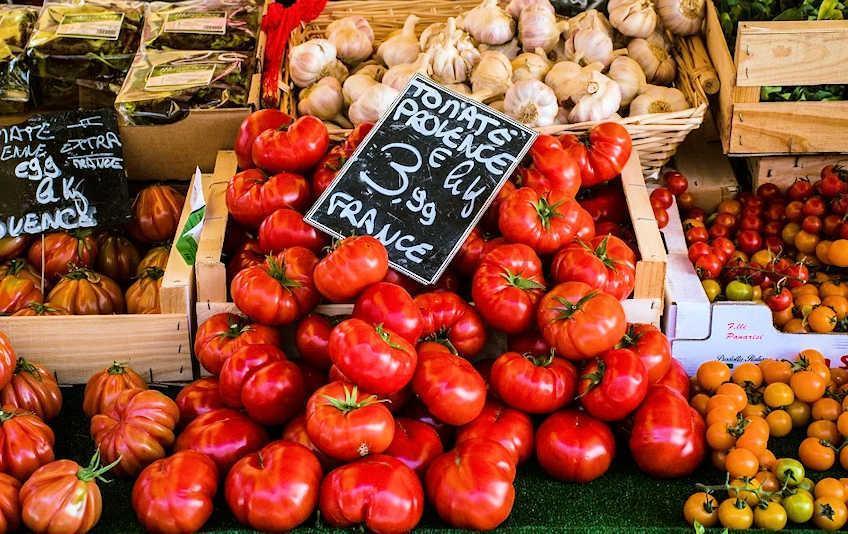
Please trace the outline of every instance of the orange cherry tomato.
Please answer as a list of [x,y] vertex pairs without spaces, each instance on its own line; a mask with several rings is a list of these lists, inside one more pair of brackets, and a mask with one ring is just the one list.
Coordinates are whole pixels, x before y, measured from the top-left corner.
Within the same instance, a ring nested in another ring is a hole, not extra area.
[[745,389],[739,385],[732,382],[727,382],[718,387],[716,391],[716,396],[723,395],[732,398],[738,411],[741,411],[748,404],[748,398]]
[[820,333],[829,333],[835,330],[837,323],[837,316],[835,311],[831,308],[823,304],[812,309],[806,316],[808,325],[813,332]]
[[795,399],[795,393],[790,386],[782,382],[772,382],[763,390],[763,399],[765,404],[772,408],[779,408],[790,405]]
[[697,371],[696,376],[697,381],[701,388],[706,391],[712,392],[716,391],[721,384],[730,380],[731,376],[730,368],[725,363],[718,361],[708,361],[700,365]]
[[748,386],[754,388],[759,388],[763,381],[763,373],[759,366],[750,362],[745,362],[736,367],[732,373],[731,379],[733,383],[742,386]]
[[737,412],[744,408],[744,405],[740,406],[736,398],[726,395],[715,394],[707,401],[706,412],[709,413],[718,408],[730,408]]
[[744,500],[751,507],[758,505],[759,499],[757,492],[760,488],[760,483],[756,478],[748,479],[736,479],[731,481],[730,486],[728,489],[728,494],[730,497]]
[[807,436],[827,441],[832,444],[836,445],[842,441],[842,437],[838,430],[837,425],[831,421],[825,420],[820,420],[818,421],[813,421],[807,428]]
[[718,509],[719,505],[714,496],[704,492],[699,492],[691,495],[684,504],[684,519],[690,525],[694,525],[696,522],[708,528],[715,526],[718,522]]
[[792,418],[793,422],[793,428],[798,428],[807,425],[811,416],[811,411],[810,406],[806,403],[797,400],[785,408]]
[[729,450],[736,442],[736,437],[731,434],[726,424],[722,423],[716,423],[709,426],[706,431],[706,440],[711,449],[716,450]]
[[770,384],[779,382],[784,383],[788,383],[792,375],[792,367],[790,362],[779,360],[766,359],[758,363],[763,375],[763,380],[766,384]]
[[814,491],[814,495],[816,498],[827,497],[832,497],[844,502],[848,499],[848,495],[844,486],[838,479],[831,477],[821,479],[817,482]]
[[842,412],[839,416],[837,420],[837,429],[840,435],[844,438],[848,437],[848,412]]
[[818,471],[825,471],[829,469],[834,465],[836,458],[836,454],[832,447],[828,444],[817,438],[808,437],[803,440],[800,445],[798,451],[798,458],[807,469]]
[[829,531],[841,530],[848,520],[848,508],[843,500],[830,496],[815,499],[814,508],[813,522],[818,528]]
[[811,407],[811,415],[813,420],[821,420],[836,421],[842,411],[841,403],[835,399],[828,397],[823,397],[813,403]]
[[748,417],[765,417],[768,412],[768,408],[762,403],[757,403],[755,404],[748,404],[742,411],[743,416]]
[[732,478],[751,478],[755,476],[759,469],[759,463],[755,453],[745,448],[734,448],[728,452],[725,461],[725,468]]
[[724,451],[714,450],[710,454],[711,462],[716,469],[720,471],[725,471],[725,463],[728,451]]
[[811,370],[795,372],[790,380],[790,385],[797,399],[803,402],[812,403],[819,399],[824,395],[826,387],[826,381],[818,374]]
[[716,423],[722,423],[729,426],[732,426],[736,424],[738,416],[736,410],[730,406],[721,406],[707,413],[706,418],[706,425],[710,426]]
[[791,432],[793,425],[791,416],[785,410],[779,409],[771,412],[767,415],[766,420],[769,425],[770,435],[776,437],[784,437]]

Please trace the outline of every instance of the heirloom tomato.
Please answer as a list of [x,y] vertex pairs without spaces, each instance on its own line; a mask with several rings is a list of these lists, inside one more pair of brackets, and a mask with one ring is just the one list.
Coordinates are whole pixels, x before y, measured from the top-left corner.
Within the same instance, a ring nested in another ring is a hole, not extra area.
[[235,141],[234,148],[237,158],[239,169],[248,169],[255,166],[252,156],[252,151],[254,142],[261,133],[267,130],[275,130],[291,123],[293,118],[275,108],[259,110],[247,116],[241,124]]
[[313,195],[316,199],[329,187],[344,164],[347,158],[345,154],[343,146],[339,145],[329,150],[318,163],[312,175],[311,182],[311,187]]
[[170,248],[166,246],[157,246],[148,250],[139,263],[136,270],[136,276],[149,267],[157,267],[164,270],[166,267],[170,253]]
[[58,232],[45,234],[41,239],[35,239],[27,254],[28,262],[35,267],[36,272],[43,272],[46,279],[52,282],[75,267],[92,267],[98,252],[97,242],[92,231],[87,229],[68,232]]
[[608,425],[581,411],[575,410],[562,410],[551,415],[540,426],[536,434],[536,454],[541,467],[552,477],[566,481],[584,483],[589,482],[603,475],[608,470],[615,455],[615,439]]
[[242,458],[232,467],[226,477],[224,489],[226,501],[238,521],[260,531],[269,532],[285,532],[297,527],[309,518],[317,506],[319,488],[323,474],[321,465],[315,455],[302,445],[287,441],[276,441]]
[[507,340],[507,347],[509,352],[528,353],[535,355],[546,355],[551,352],[551,348],[541,335],[537,330],[516,335],[509,336]]
[[25,255],[26,250],[30,243],[30,236],[26,235],[20,235],[22,236],[13,237],[9,236],[0,238],[0,261],[4,261]]
[[125,295],[126,301],[127,313],[132,314],[157,314],[161,313],[160,299],[160,291],[163,282],[164,270],[154,267],[149,267],[144,270],[127,290]]
[[185,200],[185,196],[168,185],[150,185],[139,192],[132,205],[132,218],[128,228],[130,235],[137,240],[144,243],[157,243],[172,240],[176,233]]
[[412,383],[413,390],[432,415],[444,423],[457,426],[469,423],[479,416],[483,409],[486,398],[486,383],[469,361],[453,354],[447,348],[437,345],[421,347],[418,354],[418,366],[415,371]]
[[351,381],[362,389],[382,396],[391,395],[399,391],[409,383],[416,368],[417,358],[415,347],[401,336],[379,324],[375,326],[360,319],[352,318],[342,322],[334,328],[330,336],[329,351],[334,365]]
[[577,381],[577,372],[574,366],[568,361],[555,355],[553,351],[539,355],[528,353],[507,352],[501,355],[491,367],[490,386],[493,392],[508,405],[528,413],[550,413],[563,407],[573,400]]
[[589,414],[603,421],[619,421],[635,410],[646,396],[649,383],[645,369],[637,354],[627,349],[613,349],[603,353],[589,363],[581,370],[582,374],[578,388],[579,396],[582,404]]
[[331,302],[342,302],[347,301],[358,295],[364,289],[372,284],[382,281],[388,271],[388,253],[383,244],[374,237],[365,235],[349,237],[341,240],[327,256],[321,259],[315,269],[315,285],[319,292]]
[[19,531],[21,516],[21,509],[19,496],[21,484],[18,480],[11,476],[4,473],[0,473],[0,532],[6,533]]
[[27,271],[28,265],[24,260],[14,259],[9,262],[4,274],[0,274],[0,315],[11,315],[33,304],[42,303],[43,295],[41,288],[41,278]]
[[539,135],[530,149],[530,155],[533,162],[533,168],[541,175],[523,183],[524,186],[530,187],[542,193],[552,191],[559,191],[570,197],[575,197],[581,185],[581,171],[577,162],[560,143],[558,139],[549,135]]
[[560,138],[561,145],[577,160],[581,173],[582,187],[591,187],[612,179],[619,175],[630,157],[632,149],[632,143],[630,135],[622,125],[612,122],[605,122],[593,127],[589,132],[585,144],[575,135],[565,135]]
[[9,407],[0,410],[0,472],[8,473],[19,480],[26,480],[36,469],[54,460],[54,433],[39,417],[28,411]]
[[186,534],[199,531],[210,517],[214,509],[214,501],[218,485],[218,471],[214,462],[207,455],[192,451],[185,451],[176,453],[169,457],[157,460],[145,468],[134,483],[132,491],[132,506],[140,523],[150,532],[165,534]]
[[364,526],[367,530],[376,534],[397,534],[412,531],[421,519],[424,508],[424,497],[421,483],[415,472],[396,458],[382,454],[367,457],[337,468],[329,473],[321,484],[319,505],[322,519],[330,525],[336,527]]
[[318,260],[310,250],[302,247],[292,247],[268,256],[263,264],[244,269],[235,276],[231,284],[231,294],[234,302],[242,312],[255,321],[268,325],[282,325],[289,324],[306,315],[318,304],[320,298],[313,283],[313,276]]
[[264,262],[266,255],[260,248],[257,240],[253,239],[249,239],[240,245],[236,252],[227,263],[226,268],[227,282],[229,286],[233,277],[242,270],[255,265],[260,265]]
[[556,283],[575,281],[587,283],[593,288],[603,291],[620,300],[625,299],[635,288],[636,256],[627,244],[617,237],[611,235],[597,236],[588,242],[571,243],[557,253],[551,262],[551,276]]
[[124,391],[130,389],[148,389],[146,381],[137,373],[126,364],[114,361],[112,365],[93,375],[88,381],[84,390],[83,409],[86,416],[91,417],[99,413],[103,413],[110,409],[116,398]]
[[295,343],[299,356],[308,364],[318,369],[325,370],[333,364],[328,349],[330,336],[335,324],[333,318],[315,313],[311,313],[298,322],[295,338]]
[[11,381],[16,365],[16,354],[8,337],[2,332],[0,332],[0,387],[4,387]]
[[433,459],[444,452],[440,436],[433,426],[423,422],[407,418],[396,418],[394,436],[390,446],[383,452],[387,455],[397,458],[420,476],[424,475],[427,468]]
[[226,202],[229,213],[236,222],[250,228],[257,228],[264,219],[279,208],[289,208],[299,212],[306,208],[311,198],[309,185],[305,178],[296,174],[285,172],[269,176],[257,169],[248,169],[233,176],[229,182],[226,193]]
[[281,435],[281,439],[301,444],[313,453],[325,469],[331,469],[337,462],[322,452],[312,441],[307,434],[305,414],[301,414],[290,420],[285,426]]
[[254,344],[269,344],[279,346],[282,342],[278,331],[270,327],[252,323],[244,317],[229,313],[219,313],[209,318],[198,327],[195,337],[194,350],[197,357],[203,367],[212,374],[217,375],[226,359],[243,346]]
[[109,277],[122,284],[130,282],[136,274],[137,268],[141,260],[141,256],[137,248],[130,240],[115,232],[103,232],[97,236],[98,250],[94,264],[96,271]]
[[254,164],[265,171],[274,173],[285,172],[304,172],[314,167],[329,149],[329,135],[326,127],[321,120],[313,116],[306,115],[289,124],[284,124],[274,129],[269,129],[262,132],[257,136],[253,144],[251,153]]
[[265,425],[276,425],[284,423],[301,410],[306,397],[305,384],[300,368],[293,362],[288,360],[282,350],[272,345],[249,345],[241,348],[226,360],[219,375],[219,392],[225,404],[233,408],[243,408],[251,419]]
[[92,438],[105,461],[110,462],[118,462],[112,470],[117,474],[127,476],[135,476],[147,465],[165,456],[175,439],[174,430],[179,419],[179,410],[174,401],[159,391],[151,390],[130,389],[124,391],[117,397],[109,410],[92,418],[90,428]]
[[465,240],[451,263],[451,267],[463,275],[472,277],[484,255],[495,247],[507,242],[500,237],[489,239],[475,226]]
[[64,275],[50,292],[48,298],[48,304],[66,309],[73,315],[102,315],[119,314],[125,312],[125,301],[123,292],[117,283],[104,275],[99,274],[86,268],[77,268]]
[[357,299],[351,316],[375,325],[380,325],[400,336],[410,343],[417,343],[423,330],[423,322],[420,311],[409,293],[401,286],[386,282],[378,282],[367,288]]
[[496,441],[509,451],[515,464],[519,464],[529,459],[533,452],[533,440],[534,434],[533,423],[529,416],[521,411],[508,407],[495,400],[489,399],[480,415],[475,419],[457,430],[456,444],[475,438],[485,438]]
[[626,332],[626,321],[623,309],[620,303],[615,297],[599,291],[582,282],[565,282],[557,286],[545,295],[539,305],[537,318],[543,337],[560,354],[569,359],[575,360],[588,359],[614,347]]
[[452,527],[479,530],[491,530],[501,524],[510,514],[515,498],[514,481],[516,470],[513,454],[498,442],[482,438],[474,438],[458,443],[454,449],[439,456],[430,464],[425,477],[427,496],[441,518]]
[[318,389],[308,400],[306,410],[306,424],[308,437],[321,451],[333,458],[346,461],[351,461],[362,456],[381,453],[389,447],[393,438],[394,430],[394,420],[390,411],[373,395],[359,391],[356,386],[339,381],[335,381]]
[[444,344],[453,351],[465,357],[472,357],[478,354],[485,344],[486,338],[485,325],[476,310],[455,293],[441,290],[419,294],[415,298],[415,302],[420,310],[424,327],[421,335],[428,340],[434,340]]
[[671,365],[671,348],[668,339],[661,331],[651,324],[629,324],[625,335],[617,346],[617,348],[629,349],[636,353],[644,366],[649,383],[656,383],[668,373]]
[[21,357],[17,361],[13,375],[10,381],[0,392],[0,406],[10,406],[34,413],[45,421],[49,421],[59,415],[62,407],[62,395],[55,377],[47,370],[39,364],[32,363]]
[[329,243],[326,235],[306,223],[300,213],[290,208],[281,208],[276,210],[263,220],[259,227],[258,234],[259,249],[266,253],[277,252],[292,247],[304,247],[317,254]]
[[689,399],[690,385],[689,377],[682,365],[679,361],[672,357],[670,361],[669,369],[666,373],[656,384],[666,386],[679,393],[685,398]]
[[607,223],[622,224],[629,221],[626,199],[620,182],[616,181],[604,184],[593,188],[588,196],[578,199],[580,204],[592,217],[596,224],[596,235],[604,235],[608,232],[602,232],[601,223]]
[[212,411],[226,406],[221,396],[218,379],[214,377],[207,377],[196,380],[182,388],[175,398],[175,400],[180,412],[180,425],[185,426],[199,416]]
[[504,332],[513,334],[528,330],[533,324],[537,304],[543,295],[545,286],[541,261],[530,246],[519,244],[505,244],[496,247],[484,255],[473,277],[471,289],[472,298],[484,319],[493,327]]
[[221,472],[225,472],[239,459],[245,455],[260,449],[268,440],[265,430],[246,416],[231,409],[221,408],[199,416],[189,423],[177,438],[174,450],[176,452],[187,450],[196,451],[207,455],[214,461]]
[[528,187],[523,187],[507,198],[501,205],[498,224],[502,235],[509,241],[528,245],[541,255],[550,255],[576,239],[587,240],[594,236],[594,223],[591,216],[576,200],[557,191],[542,194]]

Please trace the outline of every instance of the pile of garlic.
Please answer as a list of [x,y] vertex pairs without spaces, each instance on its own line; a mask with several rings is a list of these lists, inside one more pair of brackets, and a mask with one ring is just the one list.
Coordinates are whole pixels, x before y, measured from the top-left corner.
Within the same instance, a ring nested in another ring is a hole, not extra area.
[[292,82],[299,88],[298,113],[311,114],[344,128],[378,120],[415,73],[420,73],[449,88],[490,105],[531,126],[599,121],[624,115],[681,111],[689,106],[680,90],[668,86],[675,80],[677,65],[671,54],[668,32],[684,35],[700,32],[704,7],[703,0],[609,0],[609,19],[598,10],[589,10],[567,20],[558,19],[549,0],[511,0],[502,7],[497,0],[483,0],[479,5],[455,18],[432,24],[417,32],[418,17],[410,14],[401,28],[376,45],[372,27],[363,16],[348,16],[328,25],[324,39],[313,39],[291,48],[288,67]]

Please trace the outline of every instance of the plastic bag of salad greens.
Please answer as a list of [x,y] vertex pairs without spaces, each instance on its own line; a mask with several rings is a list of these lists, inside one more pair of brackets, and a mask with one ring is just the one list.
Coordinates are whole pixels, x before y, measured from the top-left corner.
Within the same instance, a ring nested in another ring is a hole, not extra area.
[[29,74],[24,54],[24,48],[32,30],[38,14],[38,8],[24,6],[0,5],[0,113],[12,113],[21,112],[25,110],[30,99],[29,82]]
[[174,3],[164,2],[152,2],[147,5],[143,35],[143,43],[147,48],[158,49],[201,50],[226,50],[249,51],[255,49],[258,37],[262,11],[262,5],[252,0],[187,0]]
[[247,107],[251,79],[253,71],[253,61],[250,54],[230,51],[170,51],[147,50],[138,54],[115,101],[115,107],[120,117],[127,123],[139,125],[164,124],[175,122],[185,117],[191,109]]

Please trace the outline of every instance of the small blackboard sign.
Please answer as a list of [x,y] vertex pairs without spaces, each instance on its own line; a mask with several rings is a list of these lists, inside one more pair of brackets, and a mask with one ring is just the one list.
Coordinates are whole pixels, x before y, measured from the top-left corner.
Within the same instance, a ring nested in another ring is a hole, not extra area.
[[504,183],[508,179],[535,139],[534,131],[489,107],[440,86],[422,75],[416,75],[342,168],[336,178],[305,216],[306,222],[338,238],[361,233],[375,236],[387,246],[391,266],[425,285],[435,283]]
[[0,129],[0,237],[121,224],[129,218],[129,203],[126,174],[124,170],[122,144],[119,136],[115,113],[109,109],[38,114],[21,123]]

